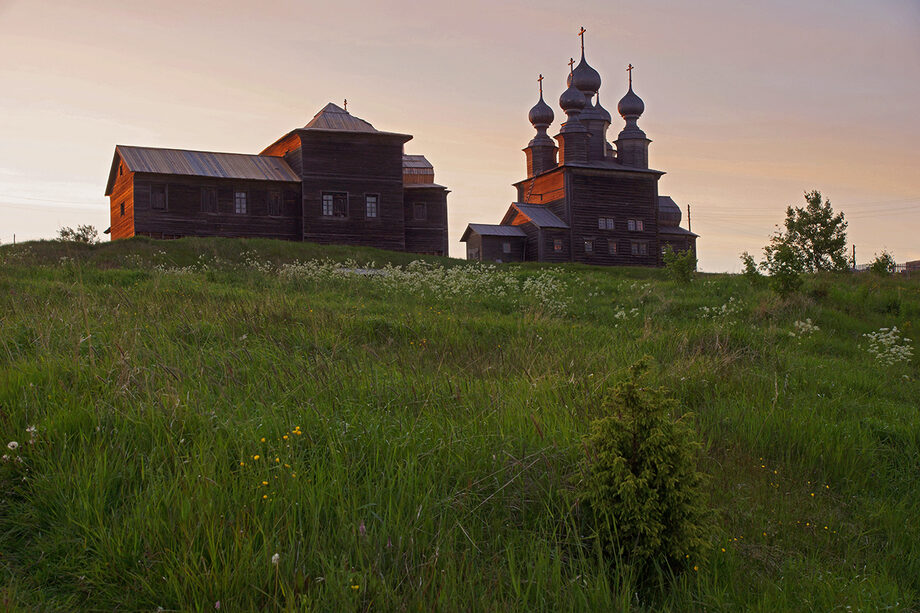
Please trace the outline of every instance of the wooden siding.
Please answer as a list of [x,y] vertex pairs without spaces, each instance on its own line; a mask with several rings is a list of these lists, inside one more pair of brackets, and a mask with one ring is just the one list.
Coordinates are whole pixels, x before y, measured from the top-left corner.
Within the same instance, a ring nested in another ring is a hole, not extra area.
[[[133,173],[129,172],[123,161],[119,160],[117,173],[110,197],[110,240],[128,238],[135,235],[134,178]],[[121,207],[124,203],[124,215],[121,214]]]
[[[542,230],[540,237],[542,252],[542,261],[551,262],[566,262],[571,261],[571,250],[570,233],[568,229],[546,228]],[[560,251],[556,252],[554,242],[557,238],[562,241],[562,247]]]
[[[365,245],[394,250],[406,250],[402,157],[404,137],[372,133],[334,133],[314,131],[301,131],[303,164],[302,203],[304,240],[322,243]],[[322,209],[322,192],[346,193],[348,197],[348,214],[343,217],[324,216]],[[368,193],[378,195],[378,217],[369,219],[365,216],[365,197]]]
[[282,156],[297,176],[302,176],[303,166],[303,161],[301,147],[301,139],[299,133],[294,132],[275,142],[264,150],[260,155]]
[[[530,204],[547,204],[565,199],[565,171],[561,167],[551,172],[517,183],[518,197],[517,201]],[[554,211],[563,221],[569,222],[565,215],[560,215]]]
[[[300,193],[299,184],[284,182],[250,181],[179,176],[149,175],[136,173],[134,179],[136,197],[135,230],[137,234],[168,238],[187,236],[259,237],[293,240],[301,240]],[[150,208],[150,191],[152,186],[165,186],[167,197],[166,208],[162,210]],[[202,188],[217,189],[218,213],[202,211]],[[268,215],[268,194],[270,190],[281,192],[281,216]],[[247,195],[247,211],[243,214],[235,213],[235,191],[245,191]]]
[[[487,236],[481,236],[481,261],[488,261],[500,263],[517,262],[524,261],[525,253],[525,240],[521,237],[497,236]],[[504,246],[505,242],[509,244],[511,250],[510,253],[504,253]]]
[[[430,188],[409,188],[404,190],[404,207],[405,249],[410,252],[440,255],[448,255],[447,189],[440,187]],[[415,207],[416,203],[425,203],[426,215],[424,220],[415,219]]]
[[[568,221],[572,229],[572,256],[574,261],[602,265],[658,266],[660,258],[657,234],[657,183],[658,175],[617,171],[577,169],[567,169],[572,219]],[[633,256],[631,252],[631,241],[643,242],[648,246],[646,255]],[[615,221],[613,230],[598,229],[598,219],[602,217],[612,217]],[[628,231],[628,219],[643,220],[643,231]],[[594,240],[594,250],[590,253],[586,252],[584,240]],[[609,254],[609,241],[616,241],[617,251],[616,255]]]

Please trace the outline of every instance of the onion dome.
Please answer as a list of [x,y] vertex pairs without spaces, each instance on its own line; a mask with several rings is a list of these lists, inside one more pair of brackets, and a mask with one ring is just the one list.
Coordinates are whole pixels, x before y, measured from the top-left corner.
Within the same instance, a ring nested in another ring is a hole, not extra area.
[[581,59],[570,76],[569,85],[573,85],[579,90],[585,93],[593,94],[599,91],[601,84],[601,78],[598,72],[586,62],[583,49]]
[[560,98],[559,103],[562,110],[568,114],[573,113],[580,113],[583,108],[585,107],[586,101],[585,95],[577,88],[573,85],[570,85],[563,93]]
[[601,105],[598,92],[597,101],[594,107],[595,114],[599,116],[599,118],[608,123],[608,124],[612,122],[612,118],[609,112]]
[[617,106],[618,113],[624,118],[637,118],[641,116],[645,109],[644,102],[634,93],[630,82],[629,89],[625,96],[620,100]]
[[545,103],[541,92],[538,103],[529,111],[528,118],[531,124],[535,126],[542,125],[546,125],[547,126],[553,122],[554,118],[554,113],[551,107]]

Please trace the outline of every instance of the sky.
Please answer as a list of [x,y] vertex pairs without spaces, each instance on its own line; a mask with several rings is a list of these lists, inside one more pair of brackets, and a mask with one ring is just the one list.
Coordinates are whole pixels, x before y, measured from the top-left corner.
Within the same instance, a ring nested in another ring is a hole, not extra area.
[[498,223],[516,194],[510,184],[525,177],[524,148],[535,133],[526,116],[537,97],[537,74],[543,73],[546,98],[556,111],[555,135],[563,115],[558,106],[571,56],[579,57],[578,28],[585,27],[586,60],[602,74],[601,101],[615,116],[607,137],[613,141],[623,122],[613,111],[626,89],[626,64],[634,64],[634,89],[647,105],[639,124],[652,140],[649,166],[666,172],[659,187],[684,209],[691,204],[701,270],[738,272],[740,252],[760,253],[788,206],[803,206],[805,192],[817,188],[849,222],[848,235],[860,264],[887,249],[899,263],[920,257],[920,0],[696,0],[548,2],[542,0],[341,2],[206,0],[52,0],[0,0],[0,243],[54,237],[61,226],[91,224],[103,231],[109,224],[105,184],[116,144],[256,153],[288,131],[305,124],[327,103],[348,100],[349,111],[381,130],[414,134],[405,152],[425,155],[435,165],[436,181],[448,187],[450,254],[463,257],[460,235],[468,222]]

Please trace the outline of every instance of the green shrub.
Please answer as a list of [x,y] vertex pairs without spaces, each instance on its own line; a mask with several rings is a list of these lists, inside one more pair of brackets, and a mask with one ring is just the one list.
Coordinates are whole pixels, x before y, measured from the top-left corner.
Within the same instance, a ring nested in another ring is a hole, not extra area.
[[740,258],[742,262],[742,273],[746,279],[753,284],[757,284],[763,279],[763,275],[759,271],[758,266],[753,257],[746,251],[741,254]]
[[802,257],[795,247],[774,237],[773,243],[764,248],[766,260],[760,265],[769,272],[771,287],[782,296],[787,296],[799,290],[803,282],[801,276],[804,271],[804,267]]
[[883,276],[890,276],[894,271],[896,267],[896,263],[892,255],[886,251],[883,251],[880,255],[876,255],[870,266],[871,272]]
[[687,420],[676,416],[677,404],[661,389],[641,388],[640,379],[648,364],[644,360],[631,367],[629,379],[616,387],[609,407],[612,415],[593,421],[587,441],[584,471],[578,494],[596,536],[600,540],[608,559],[632,565],[641,573],[656,564],[665,565],[675,572],[696,563],[698,555],[704,547],[703,524],[705,509],[701,485],[703,476],[696,468],[700,445]]
[[697,259],[692,250],[686,250],[679,252],[675,252],[670,245],[667,245],[662,256],[662,260],[665,266],[666,271],[673,280],[683,283],[689,283],[692,279],[697,267]]

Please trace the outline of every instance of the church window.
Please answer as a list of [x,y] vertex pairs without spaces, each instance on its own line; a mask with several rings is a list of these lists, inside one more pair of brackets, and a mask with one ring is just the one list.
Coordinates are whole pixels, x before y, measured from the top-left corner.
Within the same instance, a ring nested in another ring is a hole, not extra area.
[[234,195],[234,210],[236,214],[247,214],[247,191],[236,191]]
[[379,195],[375,194],[368,194],[365,196],[366,206],[366,217],[369,219],[378,217],[378,203]]
[[282,212],[282,196],[280,191],[274,190],[269,190],[267,196],[267,200],[268,216],[281,216]]
[[617,253],[617,243],[615,240],[611,240],[608,242],[608,246],[609,254],[612,255],[616,255]]
[[628,231],[644,231],[644,225],[643,220],[630,219],[628,222]]
[[120,215],[123,216],[125,215],[125,202],[121,202],[120,205]]
[[162,184],[153,184],[151,187],[151,208],[157,210],[167,210],[167,192],[166,185]]
[[414,220],[423,220],[427,219],[427,207],[426,203],[414,203]]
[[322,216],[347,217],[348,213],[348,198],[347,193],[339,192],[323,192],[322,197]]
[[218,213],[217,188],[201,188],[201,211],[207,213]]
[[504,254],[510,254],[511,252],[511,244],[509,241],[505,241],[502,245],[502,249]]
[[642,256],[647,255],[648,251],[648,244],[645,242],[631,241],[631,251],[632,255],[637,256]]
[[603,230],[614,230],[614,219],[607,217],[602,217],[598,219],[598,229]]
[[585,240],[584,243],[584,248],[586,253],[593,253],[594,249],[594,241],[592,240]]
[[555,252],[561,252],[563,248],[563,243],[562,239],[556,238],[553,242],[553,248]]

